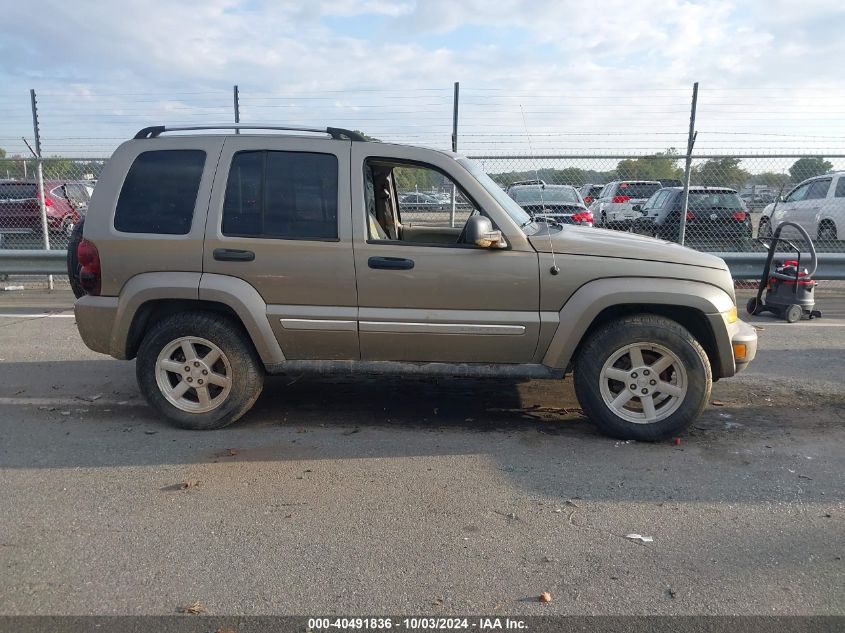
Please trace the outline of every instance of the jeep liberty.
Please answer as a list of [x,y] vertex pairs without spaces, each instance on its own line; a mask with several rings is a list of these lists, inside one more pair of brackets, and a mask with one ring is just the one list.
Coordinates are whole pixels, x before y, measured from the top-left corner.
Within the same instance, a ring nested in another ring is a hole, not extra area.
[[[756,355],[756,332],[737,318],[733,281],[723,260],[673,243],[631,234],[533,219],[472,161],[447,151],[369,141],[356,131],[222,123],[215,126],[149,127],[119,147],[105,166],[83,222],[76,227],[68,257],[78,329],[88,348],[121,359],[135,359],[139,388],[151,406],[178,427],[215,430],[244,416],[260,395],[266,373],[351,372],[560,379],[572,371],[576,393],[585,414],[604,433],[624,439],[656,440],[676,435],[694,421],[708,403],[712,382],[742,370]],[[403,208],[401,193],[427,188],[455,192],[449,204]]]

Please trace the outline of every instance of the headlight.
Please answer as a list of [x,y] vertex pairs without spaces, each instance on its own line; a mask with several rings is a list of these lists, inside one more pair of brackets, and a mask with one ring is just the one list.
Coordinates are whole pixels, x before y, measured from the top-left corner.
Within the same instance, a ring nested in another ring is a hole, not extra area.
[[728,324],[735,323],[738,319],[737,307],[734,305],[731,309],[722,313],[723,316]]

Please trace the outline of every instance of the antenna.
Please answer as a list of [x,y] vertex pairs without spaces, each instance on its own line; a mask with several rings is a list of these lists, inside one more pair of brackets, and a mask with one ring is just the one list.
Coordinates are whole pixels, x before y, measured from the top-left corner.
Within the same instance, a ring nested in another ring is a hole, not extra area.
[[[544,185],[540,181],[536,158],[534,154],[533,146],[530,134],[528,129],[522,104],[519,105],[525,130],[529,146],[529,150],[533,167],[535,172],[535,177],[538,182],[540,190],[540,201],[542,207],[545,213],[546,209],[543,194]],[[559,275],[560,269],[556,264],[556,256],[551,235],[551,226],[547,223],[547,232],[552,260],[552,265],[549,272],[553,275]]]

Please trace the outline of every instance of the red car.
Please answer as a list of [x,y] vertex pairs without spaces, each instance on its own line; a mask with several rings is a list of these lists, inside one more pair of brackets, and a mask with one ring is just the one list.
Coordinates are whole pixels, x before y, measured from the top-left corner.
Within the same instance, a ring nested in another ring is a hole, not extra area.
[[[33,180],[2,180],[0,184],[0,233],[40,233],[42,228],[39,196],[37,182]],[[87,209],[87,205],[90,198],[87,188],[81,183],[58,180],[44,180],[46,215],[49,230],[68,237],[76,224]]]

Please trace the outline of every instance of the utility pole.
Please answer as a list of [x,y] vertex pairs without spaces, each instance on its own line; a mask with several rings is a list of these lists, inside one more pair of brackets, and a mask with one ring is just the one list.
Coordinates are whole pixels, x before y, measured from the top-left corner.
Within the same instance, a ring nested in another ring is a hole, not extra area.
[[[43,175],[42,156],[40,138],[40,134],[36,94],[34,89],[30,90],[33,125],[35,144],[35,150],[37,165],[37,182],[41,221],[43,240],[43,246],[45,250],[50,250],[49,231],[47,219]],[[53,290],[53,275],[48,275],[48,286],[49,290]]]
[[698,92],[698,82],[694,82],[693,89],[688,139],[685,166],[681,214],[680,221],[679,242],[682,246],[685,240],[685,236],[688,208],[692,153],[697,132],[695,130],[695,122]]
[[[234,119],[235,123],[240,123],[239,97],[239,90],[238,85],[233,85],[233,99],[234,115]],[[237,127],[235,130],[235,134],[239,134],[240,131]]]
[[[451,143],[453,152],[457,152],[458,142],[458,126],[459,104],[459,82],[454,82],[453,111],[453,121]],[[451,189],[450,224],[451,228],[455,226],[456,206],[456,187],[453,182]]]

